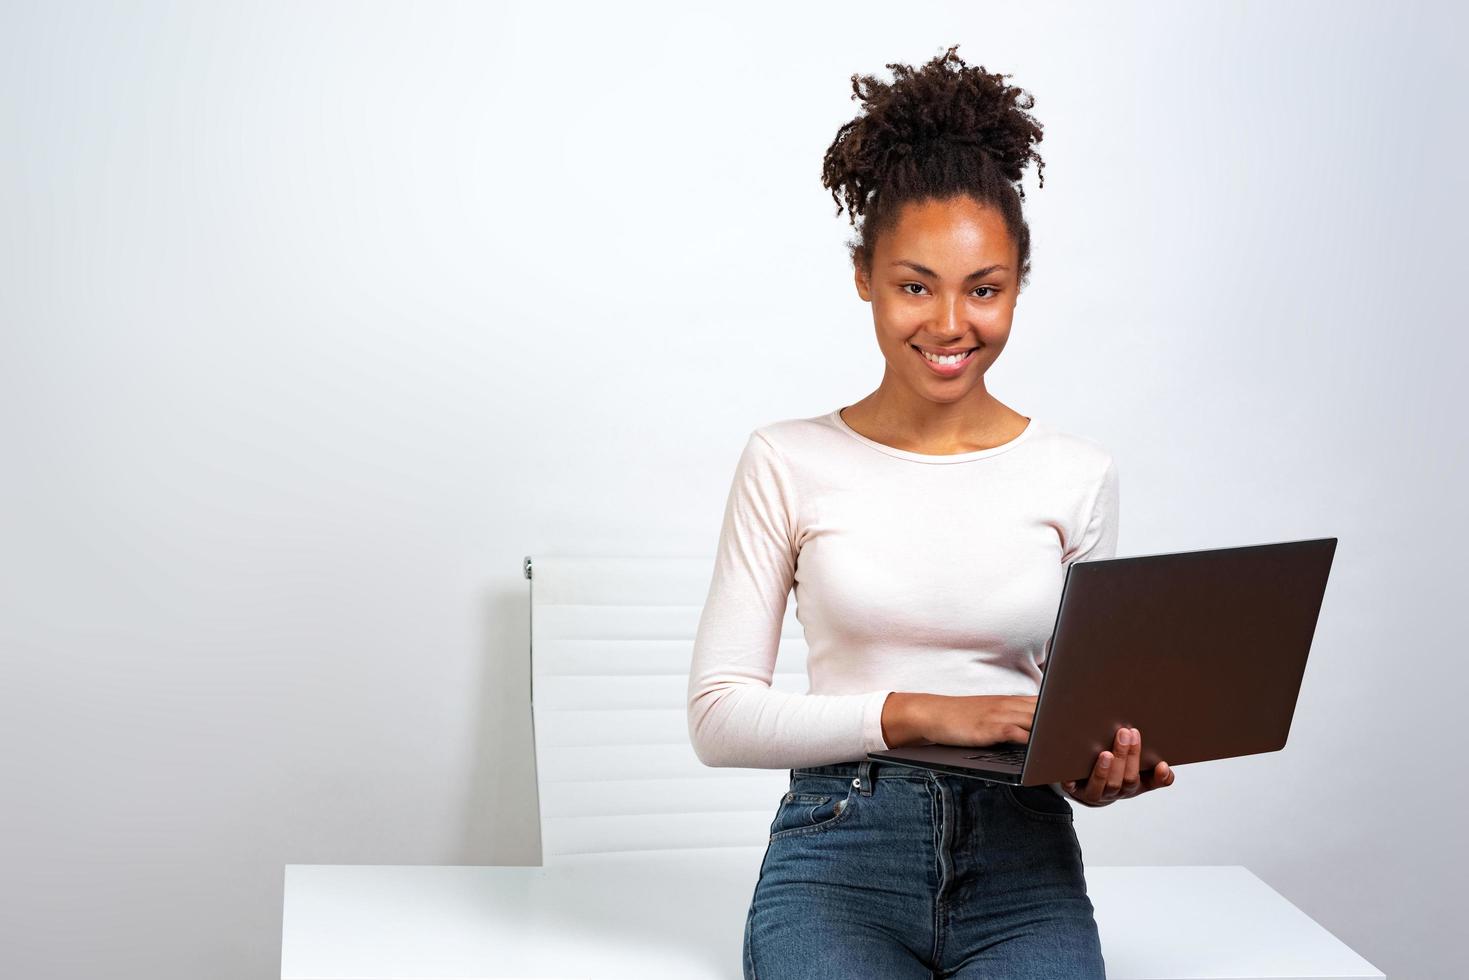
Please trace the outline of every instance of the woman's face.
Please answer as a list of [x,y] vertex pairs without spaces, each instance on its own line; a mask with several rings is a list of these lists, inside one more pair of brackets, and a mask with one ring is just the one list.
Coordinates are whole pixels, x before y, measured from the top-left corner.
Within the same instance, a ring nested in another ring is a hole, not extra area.
[[[971,391],[983,388],[983,375],[1000,353],[1008,338],[1018,291],[1018,249],[998,212],[964,197],[905,205],[894,229],[879,239],[873,254],[871,279],[858,268],[855,279],[859,296],[871,303],[878,342],[888,365],[882,384],[898,384],[931,401],[947,403],[963,399]],[[973,350],[956,365],[931,364],[915,347],[930,350]]]

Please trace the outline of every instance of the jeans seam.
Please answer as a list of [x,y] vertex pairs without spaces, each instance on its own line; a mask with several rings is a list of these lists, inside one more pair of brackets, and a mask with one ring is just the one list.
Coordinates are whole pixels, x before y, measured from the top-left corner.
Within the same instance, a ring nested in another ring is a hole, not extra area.
[[748,980],[759,980],[754,965],[752,949],[754,907],[753,902],[747,918],[744,943],[745,966],[748,971]]
[[937,780],[929,780],[930,799],[933,817],[935,857],[937,876],[934,909],[934,943],[930,959],[936,971],[939,966],[945,939],[943,925],[947,907],[944,893],[945,879],[945,841],[948,831],[943,789]]

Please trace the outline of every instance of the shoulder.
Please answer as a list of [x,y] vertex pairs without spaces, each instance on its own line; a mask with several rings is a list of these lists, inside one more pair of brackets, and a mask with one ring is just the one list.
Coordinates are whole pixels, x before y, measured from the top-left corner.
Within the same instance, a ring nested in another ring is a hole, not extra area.
[[1088,436],[1058,428],[1042,421],[1033,439],[1029,440],[1032,456],[1046,466],[1082,481],[1095,482],[1116,474],[1116,461],[1112,452],[1098,440]]
[[1042,422],[1031,442],[1033,448],[1052,460],[1066,461],[1087,470],[1103,470],[1115,464],[1112,452],[1096,439]]
[[809,417],[781,419],[767,422],[754,428],[749,435],[747,448],[774,457],[786,466],[831,451],[840,445],[841,434],[833,425],[827,414]]

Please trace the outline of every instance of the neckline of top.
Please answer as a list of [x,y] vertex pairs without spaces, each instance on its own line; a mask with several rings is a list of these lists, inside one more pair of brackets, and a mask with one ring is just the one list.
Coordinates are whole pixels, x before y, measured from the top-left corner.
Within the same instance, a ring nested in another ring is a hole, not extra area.
[[845,422],[841,413],[845,405],[829,413],[827,418],[836,428],[862,443],[887,455],[916,462],[948,464],[987,458],[1006,452],[1027,440],[1038,427],[1037,421],[1032,417],[1028,418],[1027,425],[1017,436],[1006,442],[990,448],[955,454],[928,454],[906,450],[873,440],[858,432]]

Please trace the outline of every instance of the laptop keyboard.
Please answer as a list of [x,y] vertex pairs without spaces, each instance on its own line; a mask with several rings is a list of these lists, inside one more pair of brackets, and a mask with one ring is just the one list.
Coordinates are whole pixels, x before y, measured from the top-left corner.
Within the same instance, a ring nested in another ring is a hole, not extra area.
[[1028,746],[1022,744],[1011,748],[987,747],[974,754],[963,756],[967,759],[975,759],[1010,764],[1020,764],[1024,762]]

